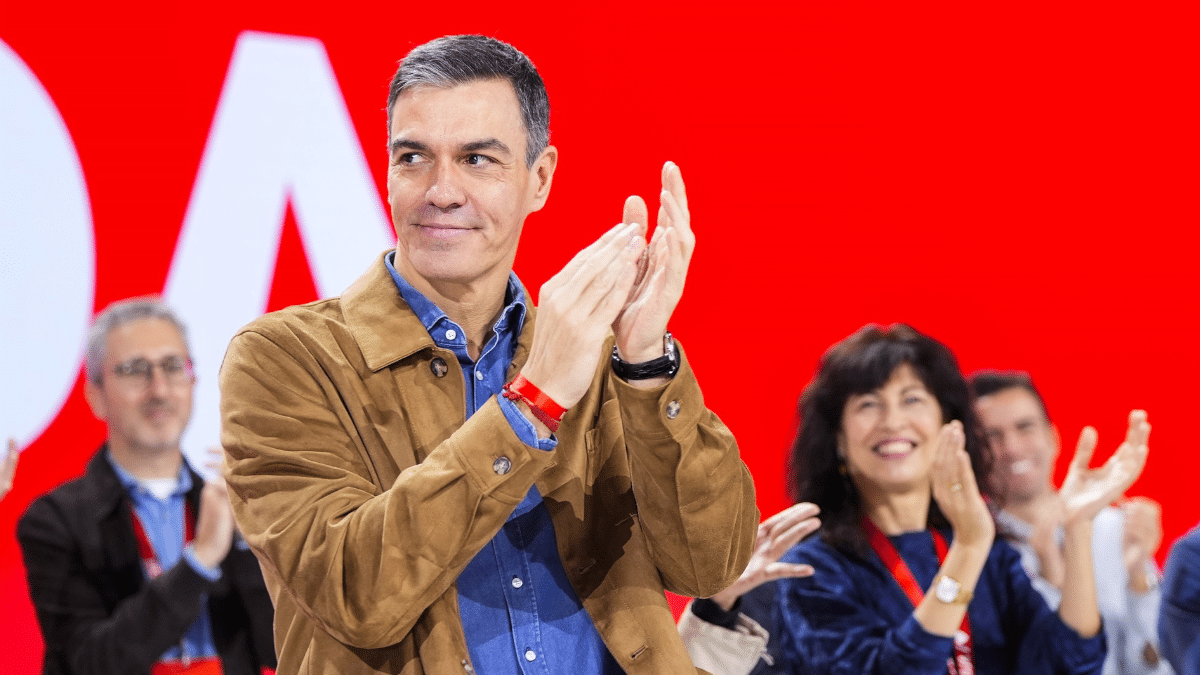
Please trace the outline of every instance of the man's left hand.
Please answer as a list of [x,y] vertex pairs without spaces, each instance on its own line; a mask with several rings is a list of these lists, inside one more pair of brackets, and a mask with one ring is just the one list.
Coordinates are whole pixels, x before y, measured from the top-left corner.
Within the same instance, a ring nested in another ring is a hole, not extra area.
[[1134,497],[1120,505],[1124,515],[1124,525],[1123,546],[1124,560],[1129,576],[1131,587],[1142,591],[1149,590],[1150,584],[1146,581],[1147,565],[1153,560],[1162,541],[1161,507],[1157,502],[1145,497]]
[[1097,432],[1092,426],[1085,427],[1081,433],[1076,452],[1059,493],[1064,504],[1064,522],[1066,526],[1091,521],[1100,510],[1114,501],[1139,477],[1147,459],[1150,428],[1145,410],[1133,410],[1129,416],[1129,423],[1125,440],[1104,465],[1096,469],[1088,468],[1097,440]]
[[[664,165],[662,173],[662,189],[656,228],[639,264],[638,276],[623,308],[612,326],[621,359],[631,363],[641,363],[663,356],[663,338],[669,320],[682,295],[686,274],[695,244],[695,237],[691,228],[686,191],[679,167],[669,160]],[[648,209],[642,197],[632,196],[625,203],[623,221],[647,227]]]

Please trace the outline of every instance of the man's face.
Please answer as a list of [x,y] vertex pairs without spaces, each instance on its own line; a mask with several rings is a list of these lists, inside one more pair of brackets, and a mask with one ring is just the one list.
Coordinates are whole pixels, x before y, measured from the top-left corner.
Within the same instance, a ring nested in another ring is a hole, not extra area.
[[552,147],[545,150],[531,169],[525,163],[526,134],[515,92],[507,79],[478,80],[448,88],[417,86],[403,92],[394,104],[390,134],[390,156],[387,185],[390,209],[397,236],[396,268],[411,282],[426,281],[430,286],[504,283],[512,266],[525,216],[541,208],[548,195],[557,155]]
[[994,490],[1008,502],[1024,502],[1041,496],[1052,490],[1052,474],[1059,450],[1059,440],[1056,428],[1049,422],[1034,395],[1023,387],[1010,387],[978,399],[975,408],[995,458],[995,463],[990,478]]
[[88,401],[97,417],[107,423],[110,446],[119,451],[148,452],[176,450],[191,413],[194,382],[184,341],[178,330],[170,322],[157,318],[147,318],[121,325],[109,334],[104,355],[102,378],[99,384],[88,382],[86,392]]

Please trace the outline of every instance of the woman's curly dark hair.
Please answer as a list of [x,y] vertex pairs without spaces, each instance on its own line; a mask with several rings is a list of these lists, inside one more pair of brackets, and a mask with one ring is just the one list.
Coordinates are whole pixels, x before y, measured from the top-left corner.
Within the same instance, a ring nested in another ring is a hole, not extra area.
[[[970,393],[954,355],[945,345],[904,324],[882,327],[872,323],[832,346],[823,356],[813,379],[804,390],[799,403],[800,427],[790,454],[788,466],[788,486],[793,500],[812,502],[821,508],[821,535],[826,542],[845,553],[862,556],[869,552],[860,524],[862,514],[860,498],[850,478],[840,470],[837,444],[845,403],[851,396],[870,392],[885,384],[899,365],[908,364],[940,405],[944,422],[959,420],[963,424],[966,447],[978,485],[987,491],[985,478],[991,467],[991,458],[974,413]],[[927,526],[946,528],[950,525],[935,503],[931,502]]]

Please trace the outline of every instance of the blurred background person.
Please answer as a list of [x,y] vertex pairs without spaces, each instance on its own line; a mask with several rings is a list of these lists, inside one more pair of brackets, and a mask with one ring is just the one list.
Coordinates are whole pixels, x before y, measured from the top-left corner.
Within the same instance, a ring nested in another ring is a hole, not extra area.
[[1158,627],[1163,655],[1180,675],[1200,675],[1200,525],[1179,538],[1172,547],[1166,562]]
[[3,460],[0,464],[0,499],[4,498],[12,487],[14,479],[15,471],[20,451],[15,439],[9,439],[6,452]]
[[[996,516],[1001,529],[1021,554],[1022,563],[1033,579],[1034,586],[1053,609],[1059,606],[1065,571],[1063,544],[1063,509],[1061,497],[1053,484],[1053,473],[1060,450],[1060,436],[1047,411],[1044,400],[1027,372],[981,371],[970,376],[978,419],[995,461],[988,481],[1002,509]],[[1159,573],[1154,559],[1162,539],[1161,510],[1157,502],[1139,497],[1125,501],[1120,508],[1105,505],[1093,520],[1093,565],[1108,651],[1103,672],[1107,675],[1167,675],[1173,670],[1158,653],[1157,620],[1160,602]]]
[[1149,428],[1144,411],[1132,412],[1126,440],[1099,470],[1087,467],[1097,441],[1094,429],[1085,428],[1063,489],[1065,581],[1057,614],[1032,586],[1013,547],[995,539],[995,523],[980,488],[991,461],[971,408],[967,385],[949,348],[903,324],[887,328],[867,326],[829,349],[800,400],[800,430],[790,457],[789,481],[796,500],[811,502],[821,508],[822,533],[803,542],[783,556],[783,563],[812,565],[812,576],[778,581],[782,655],[794,673],[924,673],[1097,673],[1103,664],[1104,641],[1091,564],[1092,519],[1138,477],[1146,460]]
[[135,299],[112,304],[97,316],[88,335],[86,397],[95,415],[107,425],[107,440],[88,464],[85,474],[33,502],[18,523],[18,539],[24,556],[30,592],[45,643],[44,674],[125,673],[215,673],[251,675],[269,671],[276,664],[271,633],[272,607],[255,557],[242,546],[233,546],[235,530],[226,488],[220,477],[206,483],[183,458],[179,440],[191,416],[194,378],[183,324],[167,306],[157,299]]

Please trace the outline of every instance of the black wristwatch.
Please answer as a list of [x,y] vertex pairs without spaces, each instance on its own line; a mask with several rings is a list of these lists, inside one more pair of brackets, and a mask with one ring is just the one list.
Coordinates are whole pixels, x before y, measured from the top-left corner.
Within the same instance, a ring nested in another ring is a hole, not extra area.
[[613,373],[624,380],[643,380],[663,376],[672,377],[678,372],[679,364],[675,342],[670,332],[666,331],[664,335],[664,355],[655,359],[641,363],[629,363],[621,359],[616,345],[614,345],[611,358]]

